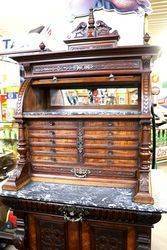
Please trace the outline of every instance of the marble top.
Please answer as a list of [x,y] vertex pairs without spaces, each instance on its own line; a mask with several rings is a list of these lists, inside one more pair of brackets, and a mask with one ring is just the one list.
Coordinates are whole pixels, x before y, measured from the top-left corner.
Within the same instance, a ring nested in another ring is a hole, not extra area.
[[[152,212],[167,212],[167,198],[164,192],[163,195],[160,190],[160,184],[155,186],[159,187],[154,189],[158,191],[153,194],[155,202],[155,205],[147,205],[134,203],[132,200],[133,194],[133,190],[128,188],[117,188],[105,187],[83,186],[73,185],[38,182],[31,182],[24,187],[20,190],[16,192],[12,191],[0,191],[0,196],[7,196],[24,199],[63,204],[74,205],[79,205],[89,207],[116,209],[131,210],[135,211]],[[154,172],[153,179],[155,178],[157,183],[159,172]]]

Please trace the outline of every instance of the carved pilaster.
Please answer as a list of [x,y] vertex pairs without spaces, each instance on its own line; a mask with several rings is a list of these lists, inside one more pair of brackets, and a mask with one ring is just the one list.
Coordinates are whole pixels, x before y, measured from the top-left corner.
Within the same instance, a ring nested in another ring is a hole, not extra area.
[[150,149],[151,145],[151,124],[150,120],[142,120],[141,123],[141,139],[140,146],[139,151],[140,149],[139,156],[139,168],[138,173],[139,177],[138,188],[136,196],[134,197],[134,201],[140,203],[147,203],[152,204],[154,203],[153,199],[150,194],[150,173],[151,157],[151,153]]
[[141,95],[142,104],[142,113],[146,114],[150,114],[151,110],[151,99],[150,84],[150,72],[146,72],[142,74],[142,92],[141,90],[142,96]]
[[27,160],[27,151],[25,135],[25,129],[24,122],[21,118],[20,120],[17,120],[19,125],[19,138],[18,145],[19,159],[17,163],[17,165],[12,174],[9,178],[7,182],[4,184],[3,189],[8,190],[12,190],[16,191],[21,187],[28,182],[29,182],[30,177],[29,176],[29,163]]

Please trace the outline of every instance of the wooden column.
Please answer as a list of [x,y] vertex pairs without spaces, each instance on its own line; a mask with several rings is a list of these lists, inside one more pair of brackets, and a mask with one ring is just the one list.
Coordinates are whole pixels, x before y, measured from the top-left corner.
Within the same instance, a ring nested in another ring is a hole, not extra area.
[[22,119],[18,119],[20,120],[17,120],[19,127],[19,138],[18,147],[19,159],[17,163],[17,165],[13,173],[9,178],[2,188],[6,190],[11,190],[16,191],[24,185],[29,182],[30,179],[29,174],[29,163],[27,160],[27,149],[25,135],[25,125],[23,120]]
[[151,122],[148,118],[148,120],[141,120],[140,124],[141,128],[141,139],[139,151],[139,159],[138,182],[137,193],[135,197],[134,196],[134,201],[140,203],[152,204],[155,202],[154,201],[150,194],[150,176],[151,156],[151,149],[150,151],[151,143]]

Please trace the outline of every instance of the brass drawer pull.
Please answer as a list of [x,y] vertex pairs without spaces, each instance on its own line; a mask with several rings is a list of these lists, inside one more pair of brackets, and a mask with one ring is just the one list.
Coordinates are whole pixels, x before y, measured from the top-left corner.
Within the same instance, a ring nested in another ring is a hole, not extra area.
[[75,214],[72,210],[69,214],[68,216],[67,213],[64,213],[64,220],[67,221],[74,222],[78,222],[83,220],[82,215],[82,214],[77,215],[77,217],[75,217]]
[[75,174],[73,175],[78,178],[85,178],[92,172],[90,170],[86,169],[79,168],[75,168],[70,171]]

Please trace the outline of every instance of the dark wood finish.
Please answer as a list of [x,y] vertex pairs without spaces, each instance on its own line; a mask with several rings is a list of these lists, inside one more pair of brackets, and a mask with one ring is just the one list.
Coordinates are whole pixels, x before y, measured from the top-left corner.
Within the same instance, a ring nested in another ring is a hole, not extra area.
[[[19,91],[16,120],[19,124],[19,141],[18,148],[20,156],[16,169],[13,175],[3,187],[2,189],[17,190],[31,180],[51,181],[85,185],[94,185],[135,188],[136,194],[134,198],[135,202],[153,204],[149,175],[151,162],[150,141],[151,115],[150,106],[151,102],[150,79],[150,59],[158,53],[158,47],[144,46],[125,47],[104,49],[83,50],[53,53],[49,52],[36,53],[12,57],[25,66],[26,79]],[[98,87],[131,87],[138,89],[138,105],[106,105],[100,106],[96,105],[90,106],[57,106],[51,105],[50,89],[54,90],[68,88],[93,88]],[[81,44],[80,38],[86,38],[94,44],[94,38],[100,43],[104,37],[111,37],[110,28],[100,21],[95,23],[92,10],[91,9],[88,26],[81,25],[72,34],[76,47]],[[80,110],[90,108],[89,113],[82,114]],[[110,110],[115,110],[116,114],[107,114]],[[83,44],[88,44],[86,39]]]
[[[117,32],[110,34],[110,28],[100,21],[95,23],[92,10],[89,19],[89,24],[81,23],[72,34],[72,40],[66,41],[72,51],[60,52],[43,52],[21,55],[13,55],[12,57],[25,67],[25,81],[19,91],[17,111],[15,117],[19,125],[19,142],[18,147],[20,158],[13,174],[4,185],[2,189],[16,191],[30,181],[39,181],[85,185],[91,185],[130,188],[135,189],[134,201],[139,203],[152,204],[150,176],[151,157],[150,146],[151,141],[150,134],[151,123],[150,96],[150,61],[159,51],[158,47],[146,45],[142,46],[116,47],[116,42],[119,37]],[[19,248],[37,250],[43,249],[74,250],[120,250],[151,249],[151,226],[160,220],[160,213],[143,212],[112,209],[102,209],[90,207],[83,207],[66,205],[29,200],[19,198],[3,197],[4,203],[11,207],[25,223],[25,237],[22,229]],[[67,106],[62,102],[58,105],[51,104],[51,94],[50,90],[54,91],[63,89],[84,88],[95,89],[108,86],[115,88],[138,88],[138,105],[101,105],[83,106]]]
[[[50,203],[7,197],[9,198],[2,197],[3,202],[7,205],[13,208],[19,218],[22,218],[18,224],[16,242],[13,235],[13,243],[20,249],[29,249],[33,250],[40,249],[51,249],[79,250],[81,249],[86,250],[107,249],[121,250],[123,249],[132,250],[141,249],[139,250],[151,249],[151,227],[161,219],[161,214],[158,212],[145,212],[110,209],[102,209],[90,207],[85,207],[65,205],[54,203]],[[25,221],[26,227],[23,228],[24,224]],[[11,237],[9,243],[12,239]]]

